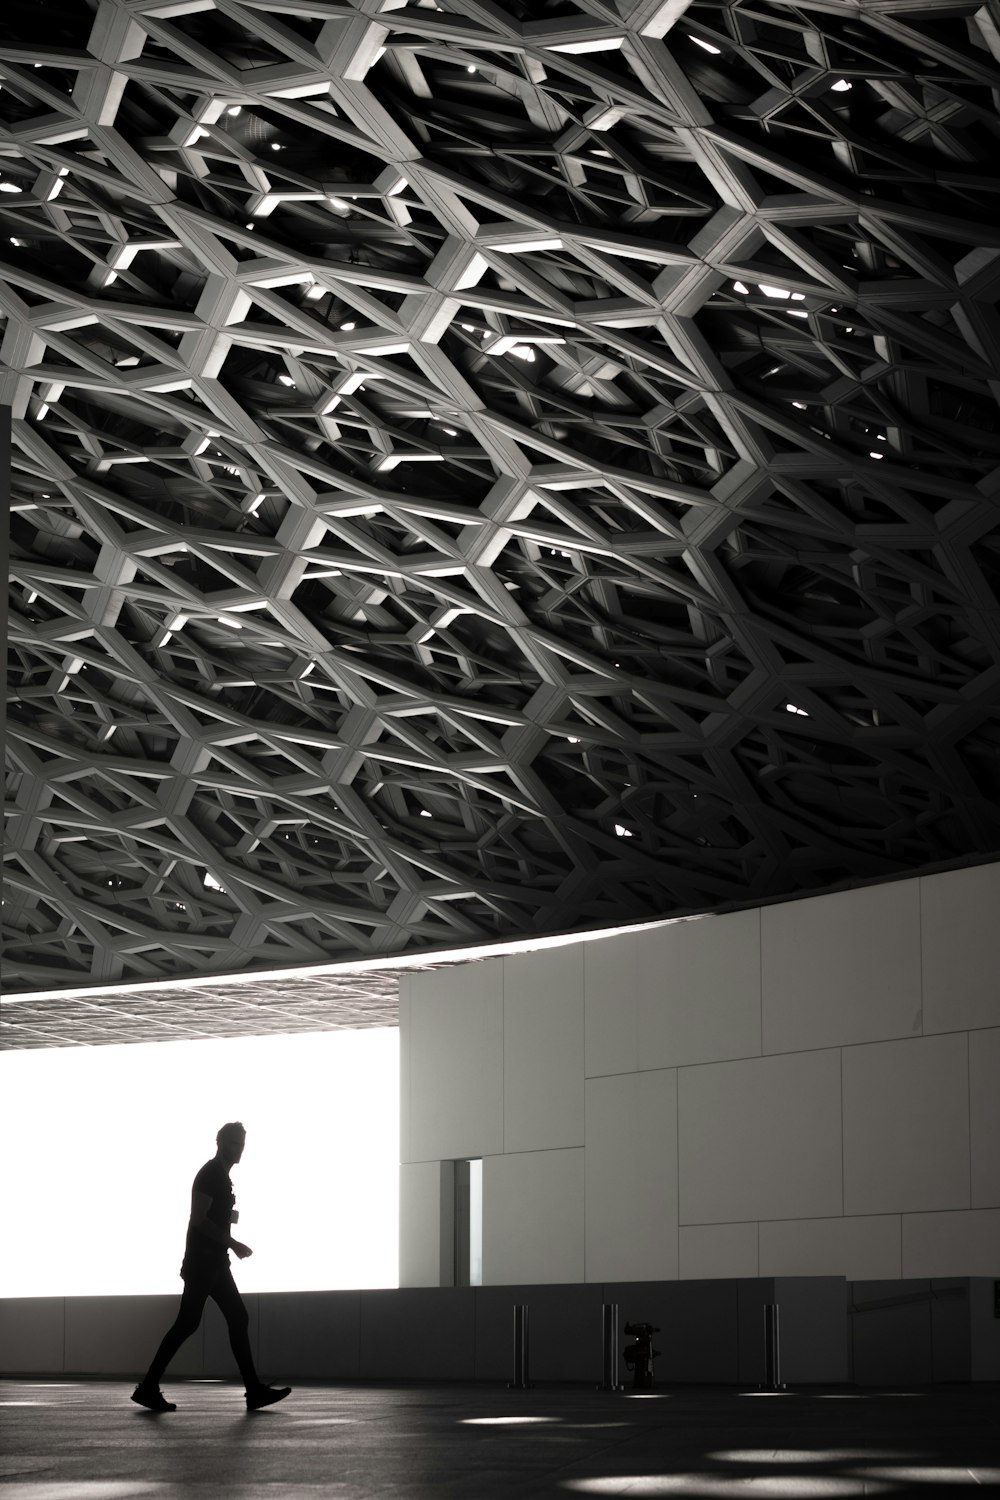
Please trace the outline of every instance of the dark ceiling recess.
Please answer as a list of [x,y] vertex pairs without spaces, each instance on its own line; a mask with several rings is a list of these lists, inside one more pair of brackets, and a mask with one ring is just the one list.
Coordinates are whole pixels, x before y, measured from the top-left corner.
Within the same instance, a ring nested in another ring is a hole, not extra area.
[[3,389],[14,416],[4,983],[20,991],[354,960],[717,909],[990,856],[1000,849],[1000,425],[997,402],[1000,361],[1000,14],[991,0],[868,0],[862,5],[634,0],[528,3],[229,0],[171,9],[160,0],[8,6],[0,94]]

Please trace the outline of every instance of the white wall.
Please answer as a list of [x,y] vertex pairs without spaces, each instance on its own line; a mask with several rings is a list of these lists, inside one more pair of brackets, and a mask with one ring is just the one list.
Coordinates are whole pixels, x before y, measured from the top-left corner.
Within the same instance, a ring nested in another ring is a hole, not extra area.
[[442,1221],[437,1200],[422,1200],[420,1183],[436,1194],[440,1160],[484,1157],[484,1284],[827,1274],[861,1280],[1000,1274],[1000,863],[653,928],[409,976],[401,1003],[402,1121],[401,1279],[404,1285],[435,1285],[442,1259],[434,1228]]

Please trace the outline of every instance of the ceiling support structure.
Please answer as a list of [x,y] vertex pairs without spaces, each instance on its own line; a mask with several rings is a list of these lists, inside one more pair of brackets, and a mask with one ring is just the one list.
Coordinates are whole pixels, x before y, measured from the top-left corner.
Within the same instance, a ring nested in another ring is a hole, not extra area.
[[0,394],[13,416],[4,931],[8,989],[153,981],[384,957],[710,910],[991,856],[1000,848],[999,349],[1000,13],[995,4],[714,0],[194,0],[9,0],[0,66]]

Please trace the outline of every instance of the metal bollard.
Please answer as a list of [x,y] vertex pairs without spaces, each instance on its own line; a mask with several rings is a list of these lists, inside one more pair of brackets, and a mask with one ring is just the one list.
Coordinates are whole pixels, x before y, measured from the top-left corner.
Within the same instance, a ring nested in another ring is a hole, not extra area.
[[767,1391],[785,1390],[780,1374],[780,1347],[779,1304],[764,1304],[764,1379],[760,1389]]
[[508,1389],[519,1390],[528,1389],[530,1385],[529,1376],[529,1309],[527,1304],[514,1304],[514,1378],[508,1385]]
[[623,1388],[617,1377],[619,1330],[619,1305],[615,1303],[604,1303],[602,1307],[602,1381],[598,1389],[609,1391],[617,1391]]

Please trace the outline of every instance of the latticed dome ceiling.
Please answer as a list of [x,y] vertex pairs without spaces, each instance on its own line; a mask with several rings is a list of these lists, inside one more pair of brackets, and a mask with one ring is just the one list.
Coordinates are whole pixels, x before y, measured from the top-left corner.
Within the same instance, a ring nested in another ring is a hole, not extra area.
[[1000,6],[951,0],[727,0],[99,0],[8,0],[0,102],[3,376],[13,419],[6,983],[19,989],[305,964],[640,920],[889,875],[998,850],[1000,221]]

